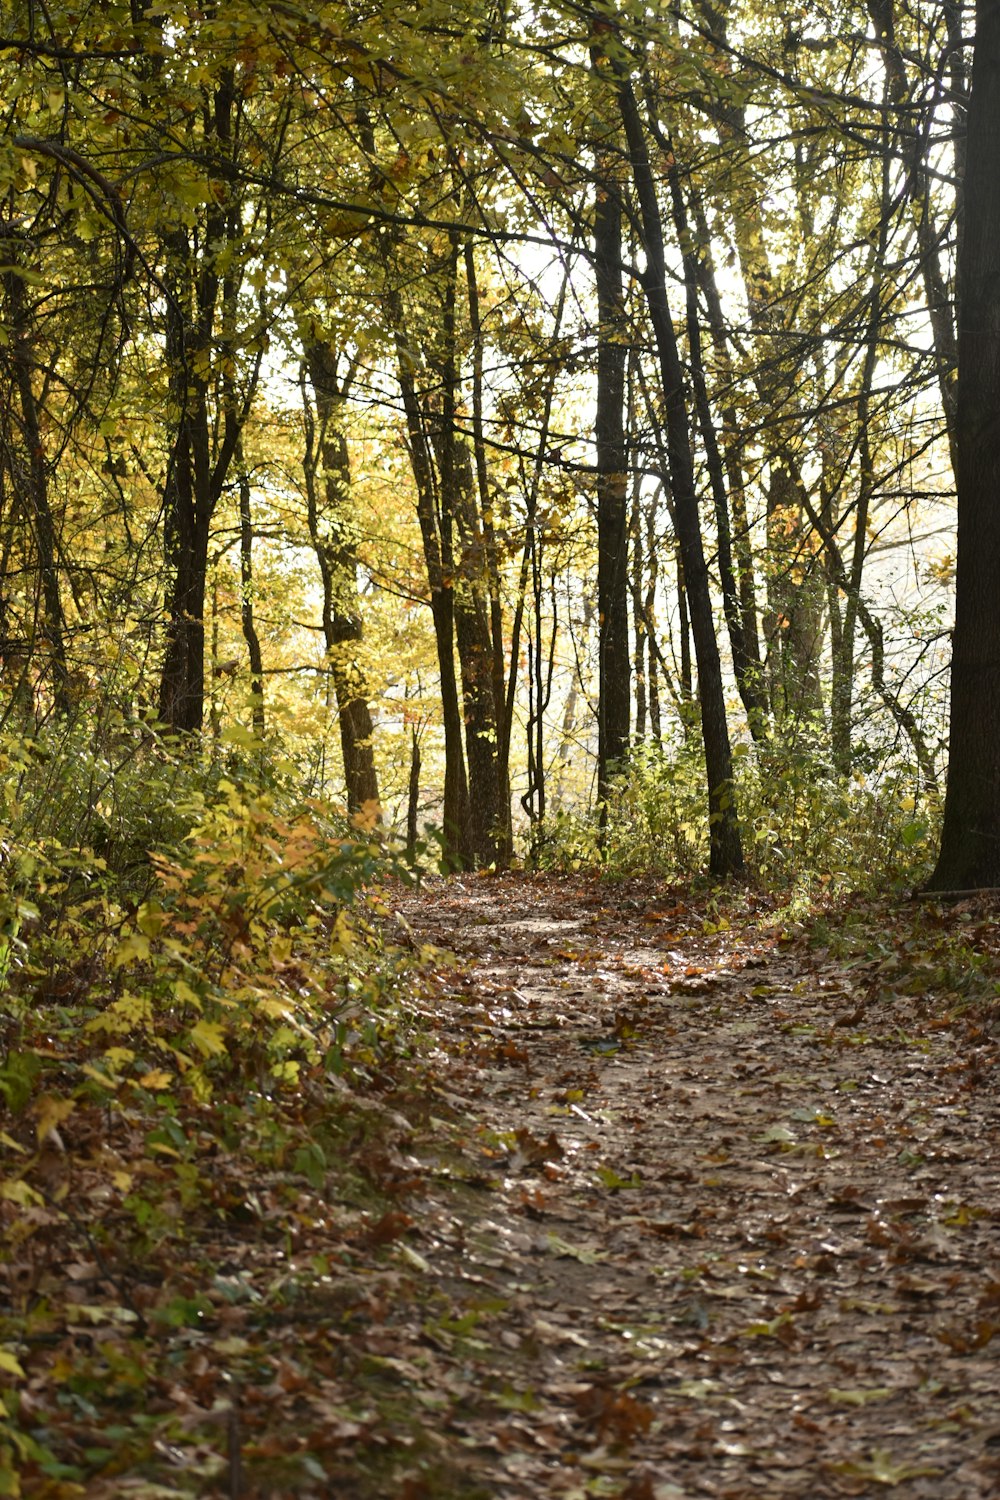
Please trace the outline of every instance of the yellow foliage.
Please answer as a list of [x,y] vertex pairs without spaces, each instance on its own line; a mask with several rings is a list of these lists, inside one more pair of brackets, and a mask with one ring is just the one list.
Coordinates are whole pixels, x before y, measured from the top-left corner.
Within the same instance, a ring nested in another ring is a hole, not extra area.
[[226,1051],[226,1043],[222,1026],[202,1019],[191,1030],[189,1034],[190,1039],[201,1053],[205,1057],[224,1055]]
[[44,1094],[37,1099],[34,1105],[34,1113],[36,1117],[36,1139],[41,1143],[55,1129],[72,1114],[76,1106],[72,1098],[63,1098],[50,1094]]

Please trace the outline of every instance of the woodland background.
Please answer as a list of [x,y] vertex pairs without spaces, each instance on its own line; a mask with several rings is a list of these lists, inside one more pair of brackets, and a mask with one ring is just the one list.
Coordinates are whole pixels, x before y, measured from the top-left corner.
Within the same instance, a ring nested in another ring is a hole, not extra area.
[[[660,1474],[666,1443],[694,1486],[739,1472],[787,1418],[768,1493],[994,1494],[991,1342],[998,1329],[987,1229],[1000,1212],[981,1147],[991,1137],[998,963],[990,905],[899,905],[907,891],[1000,885],[1000,531],[994,495],[1000,464],[1000,9],[953,0],[680,0],[679,4],[245,0],[0,0],[0,1289],[0,1495],[166,1494],[424,1496],[537,1493],[684,1499]],[[747,1431],[717,1450],[700,1408],[737,1369]],[[608,1298],[628,1338],[655,1282],[652,1366],[609,1332]],[[558,1261],[518,1302],[483,1300],[486,1278],[533,1276],[536,1254]],[[770,1381],[796,1349],[812,1426]],[[760,1317],[724,1331],[708,1294],[760,1300]],[[830,1214],[868,1214],[863,1233],[830,1239]],[[539,1323],[530,1296],[569,1296]],[[854,1453],[844,1401],[871,1449]]]
[[[517,847],[536,859],[597,856],[593,808],[603,806],[605,850],[657,822],[631,860],[697,868],[706,842],[701,740],[708,758],[714,869],[732,865],[732,756],[743,801],[745,858],[770,872],[800,864],[790,827],[872,818],[892,821],[894,846],[923,844],[942,764],[954,541],[956,207],[962,177],[971,21],[959,3],[870,3],[792,10],[763,3],[650,8],[287,5],[6,7],[0,62],[4,75],[0,647],[8,753],[50,765],[31,828],[119,860],[123,825],[177,808],[171,778],[213,779],[228,764],[356,809],[379,798],[390,826],[411,840],[435,823],[454,861],[505,864]],[[174,736],[204,732],[198,758]]]

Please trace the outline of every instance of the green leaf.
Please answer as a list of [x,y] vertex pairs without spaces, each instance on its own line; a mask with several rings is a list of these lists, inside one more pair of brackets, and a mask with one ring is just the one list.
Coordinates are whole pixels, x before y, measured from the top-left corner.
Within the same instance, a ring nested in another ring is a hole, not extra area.
[[891,1387],[860,1387],[858,1388],[830,1388],[827,1393],[827,1399],[836,1404],[861,1407],[871,1403],[890,1398],[894,1393]]
[[874,1448],[868,1460],[852,1460],[831,1464],[830,1468],[836,1472],[863,1479],[892,1488],[915,1478],[938,1476],[942,1471],[934,1465],[911,1464],[904,1461],[897,1463],[889,1450]]
[[546,1247],[551,1254],[564,1258],[572,1258],[585,1265],[591,1265],[607,1259],[606,1255],[602,1252],[571,1244],[551,1231],[546,1236]]
[[597,1169],[597,1175],[604,1186],[611,1191],[618,1191],[633,1188],[639,1188],[642,1184],[642,1180],[638,1172],[633,1172],[629,1178],[623,1178],[612,1168],[601,1164]]

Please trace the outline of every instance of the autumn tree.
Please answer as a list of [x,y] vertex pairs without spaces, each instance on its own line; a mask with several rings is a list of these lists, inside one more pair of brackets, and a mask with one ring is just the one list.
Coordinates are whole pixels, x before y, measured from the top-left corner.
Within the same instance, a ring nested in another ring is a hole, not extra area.
[[358,552],[351,496],[350,456],[344,424],[344,409],[354,371],[351,364],[314,323],[306,323],[303,341],[303,361],[312,395],[304,392],[303,406],[306,429],[305,473],[308,529],[320,572],[323,593],[322,624],[328,664],[335,688],[348,806],[353,812],[380,801],[373,745],[373,726],[365,680],[357,659],[362,632],[357,583]]
[[603,45],[608,84],[622,124],[635,195],[635,225],[645,257],[645,268],[640,275],[655,339],[661,386],[675,521],[682,557],[698,668],[700,713],[704,748],[709,814],[710,863],[713,874],[726,877],[742,869],[743,861],[721,667],[696,488],[684,377],[667,289],[663,217],[650,155],[649,134],[633,85],[631,55],[616,36]]
[[997,508],[996,479],[1000,469],[1000,250],[1000,8],[986,0],[978,0],[971,94],[969,105],[963,229],[959,267],[960,286],[956,442],[958,474],[958,543],[952,665],[949,759],[941,849],[928,889],[936,892],[1000,886],[1000,595],[1000,513]]
[[613,773],[623,770],[629,741],[631,701],[628,638],[628,482],[624,412],[627,342],[622,263],[622,208],[613,153],[599,149],[595,174],[594,257],[598,320],[595,433],[597,493],[599,670],[598,728],[598,797],[606,799]]

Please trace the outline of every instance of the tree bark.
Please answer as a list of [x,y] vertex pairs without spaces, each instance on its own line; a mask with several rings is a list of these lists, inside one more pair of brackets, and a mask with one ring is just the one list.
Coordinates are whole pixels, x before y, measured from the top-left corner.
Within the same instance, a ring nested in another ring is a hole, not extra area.
[[439,507],[441,529],[457,533],[458,547],[454,601],[455,635],[460,668],[469,792],[465,837],[469,856],[478,866],[496,865],[501,856],[509,814],[501,799],[498,720],[494,696],[495,662],[489,612],[485,543],[477,510],[472,462],[468,448],[460,441],[457,424],[459,373],[456,315],[459,253],[458,240],[454,238],[445,272],[440,364],[441,412],[432,441],[438,459]]
[[635,740],[639,745],[645,740],[647,727],[648,697],[646,666],[648,635],[644,605],[644,580],[645,564],[640,485],[635,484],[630,502],[630,526],[632,551],[631,568],[631,608],[634,645],[633,668],[635,679]]
[[469,859],[467,832],[469,795],[463,744],[463,724],[455,662],[454,563],[450,519],[442,516],[443,529],[439,531],[438,498],[432,450],[414,374],[414,357],[407,339],[401,297],[391,289],[388,298],[397,358],[397,373],[404,409],[410,462],[417,494],[417,512],[423,547],[440,680],[445,750],[443,829],[445,854],[458,864]]
[[23,281],[18,273],[21,248],[12,234],[0,239],[0,254],[12,265],[3,276],[10,318],[11,363],[20,412],[20,425],[24,451],[22,493],[37,548],[43,628],[52,673],[53,699],[57,713],[66,713],[70,706],[69,679],[65,647],[65,617],[57,567],[57,544],[56,525],[50,502],[47,458],[35,393],[35,370],[31,346],[30,319]]
[[504,744],[509,744],[509,727],[506,722],[505,667],[499,559],[492,496],[487,465],[483,418],[483,358],[484,348],[474,247],[470,241],[464,251],[472,351],[472,396],[473,446],[489,610],[488,636],[491,655],[491,677],[496,743],[494,769],[497,785],[497,826],[494,835],[498,867],[507,868],[513,855],[513,831],[511,818],[509,768],[503,753]]
[[253,732],[258,740],[263,740],[266,728],[263,686],[263,664],[261,648],[254,615],[253,534],[250,479],[242,459],[242,453],[238,453],[239,469],[241,607],[241,624],[250,662],[252,715]]
[[962,250],[958,396],[956,418],[958,525],[956,607],[951,678],[950,751],[941,850],[928,887],[932,892],[1000,886],[1000,515],[996,481],[1000,470],[1000,207],[1000,7],[992,0],[978,0],[968,131]]
[[203,723],[205,688],[205,612],[210,522],[216,506],[211,487],[207,394],[203,380],[189,377],[184,315],[179,308],[168,312],[167,354],[172,394],[178,415],[164,495],[164,545],[168,576],[166,648],[161,673],[158,717],[168,728],[183,732],[199,732]]
[[734,674],[754,740],[766,740],[767,708],[756,628],[746,633],[740,591],[733,563],[732,534],[725,468],[709,397],[703,361],[698,293],[698,254],[692,237],[675,158],[669,142],[664,142],[668,155],[667,173],[676,231],[682,252],[686,297],[688,347],[695,408],[701,432],[716,518],[717,561]]
[[[197,231],[175,228],[165,236],[167,268],[163,280],[167,296],[165,353],[175,425],[164,495],[164,540],[168,582],[166,593],[166,644],[159,691],[159,719],[171,729],[194,733],[202,728],[205,694],[205,605],[211,523],[233,460],[259,374],[261,353],[255,359],[242,401],[237,403],[232,377],[218,374],[218,345],[232,342],[237,283],[230,277],[223,288],[218,267],[224,252],[243,236],[239,203],[224,202],[208,209]],[[225,157],[235,153],[234,114],[236,95],[232,73],[225,72],[205,105],[206,135]],[[218,325],[221,292],[223,327]]]
[[[320,569],[323,592],[322,622],[328,663],[335,690],[348,809],[353,813],[380,800],[373,744],[373,725],[364,677],[357,660],[363,632],[358,600],[357,550],[350,519],[350,460],[347,441],[339,421],[343,392],[336,351],[318,338],[305,341],[304,354],[315,399],[318,428],[307,460],[307,517],[311,541]],[[316,458],[322,461],[324,503],[320,511],[316,471]]]
[[622,246],[621,203],[608,153],[600,152],[598,161],[594,229],[595,270],[598,312],[597,387],[595,428],[597,483],[599,664],[598,735],[598,799],[605,805],[614,771],[621,769],[627,754],[630,728],[630,668],[628,652],[628,581],[627,480],[624,411],[627,336],[622,279]]

